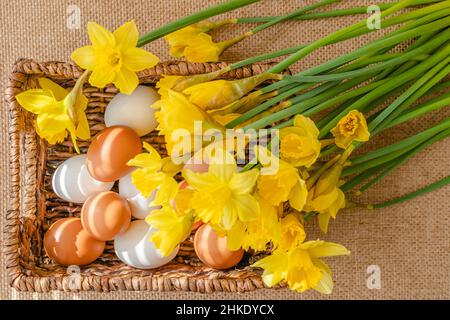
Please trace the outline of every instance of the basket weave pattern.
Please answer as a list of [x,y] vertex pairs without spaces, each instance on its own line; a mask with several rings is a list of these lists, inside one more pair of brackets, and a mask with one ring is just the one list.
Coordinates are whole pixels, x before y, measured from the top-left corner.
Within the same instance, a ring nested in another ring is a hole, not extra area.
[[[36,135],[33,125],[33,115],[22,109],[14,98],[18,93],[38,86],[37,80],[40,76],[48,78],[67,88],[71,88],[83,71],[71,64],[58,62],[39,63],[31,60],[19,60],[14,66],[5,95],[9,106],[10,191],[6,225],[4,231],[4,256],[10,284],[19,291],[47,292],[52,290],[75,291],[110,291],[119,290],[162,291],[177,290],[203,292],[225,291],[238,292],[249,291],[264,287],[259,272],[247,266],[256,258],[246,254],[242,262],[235,269],[224,271],[214,270],[203,265],[195,255],[191,237],[181,244],[177,257],[169,264],[154,270],[139,270],[123,264],[115,255],[112,242],[107,242],[106,248],[102,256],[90,265],[81,267],[81,273],[74,276],[64,267],[58,265],[47,257],[43,248],[43,235],[50,225],[58,219],[69,216],[79,216],[81,206],[63,201],[54,194],[51,185],[51,176],[60,163],[75,154],[72,143],[67,141],[62,144],[53,146],[48,145]],[[226,65],[222,63],[206,64],[179,62],[166,62],[158,65],[154,68],[145,70],[139,74],[141,84],[154,85],[163,74],[174,75],[187,75],[211,72]],[[118,91],[112,85],[102,89],[85,86],[84,92],[89,100],[87,111],[92,137],[104,128],[103,115],[106,106]],[[257,74],[269,68],[271,64],[258,64],[228,72],[223,78],[236,79]],[[154,132],[142,138],[151,144],[163,155],[166,154],[163,137]],[[86,152],[90,142],[82,140],[79,144],[82,153]]]

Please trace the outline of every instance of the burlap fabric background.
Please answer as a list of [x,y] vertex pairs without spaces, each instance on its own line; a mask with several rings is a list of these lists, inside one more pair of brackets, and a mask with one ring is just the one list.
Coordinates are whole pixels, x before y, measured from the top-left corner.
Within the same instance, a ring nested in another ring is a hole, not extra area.
[[[284,290],[263,290],[242,294],[219,293],[207,295],[192,293],[140,292],[86,293],[75,294],[55,293],[44,294],[18,293],[10,288],[5,273],[3,260],[0,273],[0,298],[5,299],[306,299],[334,298],[340,299],[448,299],[450,295],[450,242],[449,238],[450,220],[450,187],[445,188],[404,204],[377,211],[360,210],[343,212],[331,225],[328,235],[321,235],[316,232],[309,233],[311,238],[319,237],[344,244],[352,251],[351,256],[328,260],[334,271],[335,289],[332,295],[327,297],[311,292],[301,295]],[[73,49],[88,43],[84,24],[92,19],[111,29],[133,18],[142,32],[220,1],[196,0],[156,1],[152,0],[52,0],[17,0],[12,2],[1,1],[0,12],[2,31],[0,40],[1,80],[1,90],[3,94],[9,71],[14,61],[22,57],[43,61],[54,60],[67,61]],[[406,163],[402,168],[371,190],[363,199],[374,202],[400,195],[443,177],[450,172],[450,139],[435,145]],[[363,17],[335,18],[324,21],[286,23],[267,30],[243,42],[226,53],[224,60],[234,60],[300,43],[306,43]],[[8,187],[7,111],[2,97],[0,147],[1,167],[0,188],[1,224],[3,227],[6,205],[6,191]],[[231,14],[237,16],[273,15],[288,12],[300,5],[313,3],[315,1],[267,0]],[[385,144],[436,122],[450,112],[441,112],[393,130],[377,138],[376,144]],[[345,52],[368,41],[371,36],[361,40],[351,41],[322,50],[294,68],[298,70]],[[369,289],[367,285],[368,271],[375,264],[381,272],[381,289]],[[165,43],[161,40],[146,46],[163,60],[169,58]],[[67,20],[78,8],[81,14],[81,28],[68,28]],[[372,1],[343,1],[338,7],[348,7],[358,5],[370,5]],[[221,34],[225,36],[242,32],[250,26],[226,28]]]

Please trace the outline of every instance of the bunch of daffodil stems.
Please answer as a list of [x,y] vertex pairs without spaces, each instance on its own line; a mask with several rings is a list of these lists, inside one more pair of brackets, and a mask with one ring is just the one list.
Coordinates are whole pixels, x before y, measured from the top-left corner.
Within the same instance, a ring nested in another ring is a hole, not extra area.
[[[307,241],[304,224],[316,217],[320,228],[326,234],[331,219],[345,208],[381,208],[414,198],[450,183],[450,176],[402,197],[377,204],[358,203],[357,196],[380,181],[415,154],[450,135],[450,117],[431,127],[394,143],[368,152],[357,150],[363,143],[373,139],[381,132],[449,105],[450,39],[450,1],[424,0],[404,0],[380,5],[381,28],[396,27],[392,31],[351,52],[294,74],[282,72],[320,48],[376,31],[368,28],[366,19],[317,40],[239,61],[211,73],[187,76],[163,76],[156,86],[162,98],[154,104],[159,133],[165,137],[169,156],[163,159],[151,145],[144,143],[145,152],[130,160],[129,165],[137,168],[132,175],[132,181],[145,197],[157,189],[154,205],[160,205],[162,209],[152,211],[145,220],[158,230],[150,238],[165,256],[190,235],[194,224],[199,221],[210,224],[220,236],[227,236],[229,250],[243,249],[267,254],[251,266],[263,269],[263,281],[270,287],[282,282],[299,293],[312,288],[323,293],[331,293],[333,285],[331,271],[322,258],[350,254],[343,245],[319,240]],[[76,139],[88,139],[89,130],[84,113],[88,100],[81,94],[84,81],[101,88],[112,82],[123,93],[131,93],[139,83],[136,72],[155,65],[159,58],[139,47],[165,36],[172,56],[194,62],[217,62],[222,52],[232,45],[283,21],[313,19],[365,13],[366,8],[310,12],[338,1],[324,0],[296,10],[284,16],[240,18],[212,22],[205,19],[257,2],[251,1],[230,1],[170,23],[139,38],[134,22],[127,23],[112,33],[95,23],[88,24],[88,32],[92,45],[77,49],[71,58],[86,71],[70,93],[50,81],[42,79],[41,88],[18,94],[17,99],[24,108],[38,115],[36,123],[37,133],[51,144],[61,142],[69,132],[76,147]],[[282,56],[286,57],[264,73],[237,80],[226,80],[222,77],[229,71],[254,63]],[[242,35],[216,43],[207,32],[225,25],[250,22],[260,24]],[[207,165],[207,171],[202,173],[184,165],[188,162]],[[190,187],[181,189],[176,179],[182,177]]]

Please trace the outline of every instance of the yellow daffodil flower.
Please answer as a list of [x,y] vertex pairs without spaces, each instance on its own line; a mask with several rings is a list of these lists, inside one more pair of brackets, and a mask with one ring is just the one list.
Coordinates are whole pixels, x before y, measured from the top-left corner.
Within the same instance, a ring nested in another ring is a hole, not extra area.
[[337,164],[320,176],[317,182],[308,192],[308,196],[304,210],[307,212],[312,212],[310,211],[318,212],[318,220],[320,229],[325,233],[327,232],[330,218],[335,219],[339,210],[345,208],[346,202],[345,195],[339,187],[340,183],[340,175],[342,171],[342,165]]
[[[180,143],[180,139],[188,138],[189,139],[194,139],[194,129],[196,123],[200,125],[203,133],[210,129],[223,132],[224,128],[213,120],[207,113],[193,104],[182,94],[172,90],[168,90],[167,96],[163,97],[152,106],[154,108],[158,108],[158,110],[155,114],[156,119],[158,122],[158,129],[160,134],[165,136],[165,140],[167,144],[167,149],[170,156],[172,153],[174,146]],[[181,136],[183,130],[190,136],[187,137]],[[195,142],[191,141],[190,145],[193,146]],[[183,151],[193,151],[191,149]]]
[[168,89],[170,89],[174,91],[181,92],[191,86],[205,82],[213,80],[219,76],[229,71],[230,67],[226,67],[212,72],[207,73],[187,76],[163,75],[161,79],[156,83],[156,88],[158,88],[158,93],[163,97],[167,96]]
[[266,148],[256,146],[255,153],[263,167],[269,168],[278,162],[278,168],[266,174],[261,174],[258,179],[257,183],[258,195],[272,205],[277,206],[286,201],[296,210],[302,210],[306,202],[308,191],[304,180],[300,176],[297,169],[285,162],[276,158]]
[[174,57],[179,58],[183,57],[186,47],[190,46],[192,39],[199,35],[224,25],[229,24],[236,23],[238,19],[228,19],[217,22],[213,22],[205,20],[188,26],[178,30],[169,34],[164,37],[170,47],[170,55]]
[[331,294],[333,285],[331,270],[321,259],[325,257],[347,255],[351,253],[341,245],[334,243],[318,240],[305,242],[287,251],[278,249],[268,256],[256,262],[252,266],[264,269],[262,278],[265,284],[270,287],[275,285],[282,281],[286,282],[290,289],[300,293],[310,289],[314,289],[325,294]]
[[295,167],[305,166],[306,167],[310,167],[317,159],[320,154],[321,148],[321,144],[318,138],[319,132],[314,122],[311,119],[298,114],[294,119],[294,126],[281,129],[279,133],[280,143],[280,155],[281,159],[289,163]]
[[200,218],[203,222],[221,226],[226,230],[230,230],[237,221],[251,221],[257,219],[260,213],[260,207],[258,202],[252,194],[259,172],[255,169],[240,173],[237,172],[237,165],[232,155],[221,149],[219,147],[211,157],[207,173],[197,173],[190,170],[184,170],[183,175],[188,184],[195,190],[191,203],[197,217]]
[[137,48],[138,36],[138,31],[134,21],[130,21],[122,25],[112,33],[100,25],[94,22],[88,22],[87,29],[88,35],[92,45],[82,47],[77,49],[72,53],[71,58],[82,68],[93,71],[89,79],[89,83],[93,86],[100,88],[104,88],[107,84],[112,83],[124,94],[131,94],[138,85],[139,81],[136,72],[155,66],[159,62],[159,58],[141,48]]
[[351,145],[353,141],[363,142],[368,141],[370,135],[365,117],[362,113],[356,110],[351,110],[346,116],[339,120],[337,124],[331,131],[331,132],[335,138],[335,143],[339,148],[347,149]]
[[250,31],[244,34],[231,39],[219,42],[214,42],[211,36],[205,33],[201,33],[189,39],[189,43],[184,49],[183,55],[185,56],[187,61],[192,62],[218,62],[223,51],[240,41],[253,34]]
[[260,197],[256,197],[259,203],[261,215],[256,220],[245,222],[241,221],[237,221],[231,229],[226,233],[228,247],[231,251],[242,249],[247,250],[252,249],[256,251],[263,251],[267,249],[267,243],[272,242],[276,247],[280,241],[281,226],[278,216],[278,208],[272,206]]
[[298,246],[303,243],[306,238],[306,233],[303,224],[301,223],[297,214],[292,213],[287,215],[281,219],[281,236],[280,243],[278,248],[286,250],[289,250]]
[[265,73],[242,79],[227,81],[229,80],[216,80],[194,85],[184,90],[183,93],[189,96],[189,100],[196,105],[205,110],[210,110],[219,109],[239,99],[255,88],[256,86],[269,79],[275,79],[279,80],[282,76],[275,74]]
[[194,221],[193,211],[182,213],[177,212],[171,205],[167,204],[160,209],[154,210],[146,217],[145,221],[157,230],[152,235],[150,239],[161,252],[165,256],[170,255],[176,247],[190,235]]
[[86,140],[90,138],[90,131],[88,121],[85,114],[85,110],[87,106],[88,100],[81,92],[82,85],[76,87],[70,92],[48,79],[41,77],[38,81],[41,89],[32,89],[19,93],[16,97],[18,103],[26,110],[37,115],[35,126],[37,134],[51,144],[63,142],[69,132],[75,149],[79,154],[79,149],[77,143],[77,139]]
[[173,176],[176,172],[170,171],[163,170],[167,167],[173,168],[177,166],[170,166],[165,163],[170,162],[170,158],[161,159],[161,157],[155,149],[148,143],[144,142],[143,146],[147,153],[142,153],[137,155],[127,163],[127,165],[139,168],[131,173],[132,182],[144,197],[149,197],[154,190],[158,188],[154,202],[155,205],[163,205],[170,202],[176,195],[178,190],[178,185]]

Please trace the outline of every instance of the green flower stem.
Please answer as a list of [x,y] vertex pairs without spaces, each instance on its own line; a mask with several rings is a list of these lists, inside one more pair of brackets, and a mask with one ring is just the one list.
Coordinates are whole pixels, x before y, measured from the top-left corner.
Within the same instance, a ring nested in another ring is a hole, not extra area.
[[373,208],[376,209],[384,208],[389,206],[401,203],[406,201],[433,191],[445,186],[450,183],[450,176],[448,176],[438,181],[427,186],[416,191],[395,199],[391,200],[378,204],[373,205]]
[[[232,121],[225,126],[228,128],[233,128],[251,119],[263,111],[268,109],[272,106],[278,103],[296,93],[300,91],[308,88],[314,85],[312,84],[304,84],[300,85],[291,83],[291,87],[283,92],[248,111],[236,119]],[[268,90],[262,90],[263,94]]]
[[283,16],[275,17],[274,19],[270,20],[265,23],[258,26],[252,29],[251,32],[254,34],[272,26],[283,21],[292,19],[293,18],[304,13],[321,7],[327,5],[337,2],[339,0],[322,0],[317,3],[307,6],[304,7],[294,11],[287,15]]
[[351,161],[352,166],[358,164],[365,162],[369,160],[377,158],[382,157],[391,153],[402,149],[416,143],[420,143],[430,138],[439,132],[446,129],[450,127],[450,118],[437,125],[428,129],[408,138],[402,140],[396,143],[390,145],[362,155],[354,158]]
[[[350,15],[361,14],[367,14],[367,6],[363,7],[359,7],[344,9],[338,9],[330,11],[311,13],[299,15],[293,18],[293,20],[309,20],[325,18],[332,17],[337,17]],[[248,17],[238,18],[238,23],[263,23],[279,17],[277,16],[266,16],[264,17]],[[417,1],[408,6],[409,7],[425,4],[439,2],[442,0],[426,0],[424,1]],[[388,3],[376,4],[381,10],[385,10],[398,3],[394,2],[392,3]]]
[[358,173],[363,172],[368,169],[370,169],[379,166],[385,165],[390,162],[390,161],[402,156],[419,145],[422,142],[417,142],[413,144],[405,147],[396,151],[394,151],[382,157],[376,158],[359,164],[353,165],[344,169],[340,177],[345,177],[354,174]]
[[420,133],[380,149],[373,151],[352,159],[351,162],[351,166],[344,169],[343,176],[345,176],[364,171],[365,170],[380,165],[398,157],[401,156],[415,147],[431,138],[438,133],[450,128],[450,118],[448,118],[439,124]]
[[[366,19],[348,27],[342,29],[329,35],[314,42],[285,59],[269,70],[269,72],[278,73],[286,69],[291,65],[295,63],[301,59],[305,57],[317,49],[323,46],[330,44],[338,39],[343,37],[344,39],[353,32],[364,29],[365,32],[370,32],[373,30],[369,30],[366,25]],[[404,8],[412,3],[412,0],[404,0],[391,7],[381,13],[381,19],[396,12]],[[426,7],[430,10],[435,8],[430,9],[434,5],[430,5],[432,6]],[[420,11],[421,14],[424,11]]]
[[[290,20],[311,20],[331,17],[335,17],[351,15],[360,14],[367,14],[367,6],[365,7],[358,7],[346,9],[340,9],[329,11],[319,12],[315,13],[303,14],[295,16]],[[270,21],[274,19],[278,18],[278,16],[265,16],[263,17],[248,17],[238,18],[238,23],[262,23]],[[387,4],[382,4],[378,5],[381,10],[385,10],[393,6],[396,3],[389,3]]]
[[378,175],[359,189],[360,192],[363,192],[386,177],[391,172],[402,164],[407,160],[415,155],[432,144],[441,140],[449,136],[450,134],[450,129],[447,129],[436,135],[430,139],[424,142],[418,146],[399,157],[381,165],[376,167],[371,168],[363,172],[357,176],[346,182],[341,188],[344,192],[352,189],[376,174]]
[[414,156],[423,150],[436,142],[440,141],[444,139],[450,135],[450,129],[448,129],[434,136],[433,138],[426,141],[412,150],[408,152],[401,157],[392,161],[392,162],[387,165],[379,175],[370,181],[360,188],[360,192],[363,192],[386,177],[395,169],[405,162],[405,161]]
[[164,36],[177,30],[195,23],[226,12],[234,10],[241,7],[246,6],[259,1],[260,0],[232,0],[221,4],[207,8],[203,10],[197,12],[175,21],[173,21],[163,26],[143,35],[139,38],[137,46],[140,47]]
[[327,135],[332,128],[336,125],[338,121],[350,111],[354,109],[356,110],[360,110],[379,97],[389,91],[406,83],[422,74],[439,62],[450,53],[450,46],[446,46],[444,49],[440,50],[428,59],[424,61],[400,75],[392,78],[389,81],[375,89],[361,98],[356,102],[344,110],[334,119],[326,124],[321,130],[320,139]]
[[[418,87],[417,91],[413,94],[403,103],[395,110],[390,114],[384,118],[381,117],[384,111],[378,116],[382,119],[377,128],[373,132],[374,134],[382,130],[387,127],[387,126],[407,109],[416,101],[430,90],[434,86],[444,78],[450,73],[450,65],[447,64],[450,62],[450,57],[431,69],[428,73],[417,82],[411,88],[415,86]],[[426,76],[433,77],[428,81]],[[374,121],[379,118],[378,117],[374,119]],[[441,67],[446,66],[443,68]]]
[[[402,110],[403,104],[406,108],[410,105],[429,89],[426,85],[429,80],[446,65],[450,62],[450,56],[448,58],[440,62],[427,72],[421,77],[405,92],[386,108],[374,119],[370,122],[368,126],[370,131],[375,133],[382,129],[389,121],[389,116],[393,116],[391,120],[395,118]],[[450,54],[450,44],[447,47],[447,54]],[[415,96],[413,95],[417,92],[419,93]],[[407,100],[411,97],[411,101]],[[446,67],[444,71],[447,69]],[[443,78],[441,77],[439,80]],[[387,122],[383,121],[387,120]]]
[[[447,70],[443,70],[429,81],[411,96],[407,101],[402,104],[400,113],[405,112],[418,98],[425,94],[429,95],[440,90],[441,85],[436,85],[436,83],[446,76],[445,71]],[[400,114],[395,114],[395,118],[392,114],[382,123],[383,129],[379,128],[379,130],[375,130],[372,134],[376,134],[375,133],[391,127],[391,122],[395,121]],[[370,122],[381,114],[384,110],[380,110],[369,117],[367,121]],[[370,107],[368,110],[364,109],[363,112],[367,112],[372,110]],[[443,87],[445,88],[449,86],[448,85]],[[399,123],[404,122],[403,120]],[[410,86],[408,84],[406,87]],[[415,96],[417,98],[414,100]],[[421,106],[416,107],[422,107]]]
[[[450,105],[450,91],[449,93],[444,94],[415,107],[414,110],[404,114],[395,119],[385,127],[382,129],[384,130],[413,119],[427,113],[446,106]],[[369,108],[365,108],[362,112],[368,112],[397,94],[404,91],[409,85],[408,83],[400,87],[399,87],[385,95],[381,97],[371,104],[369,104]],[[331,119],[335,117],[345,105],[334,110],[328,115],[316,123],[319,129]],[[427,95],[431,95],[443,89],[450,87],[450,81],[449,81],[433,86],[427,93]],[[322,151],[320,157],[324,157],[335,152],[338,148],[335,146],[331,146]],[[285,126],[285,123],[284,123],[275,128],[281,128]],[[376,133],[372,132],[371,134],[372,138]],[[374,115],[378,115],[382,110],[378,113]],[[382,130],[376,132],[381,132]]]
[[395,45],[409,39],[414,38],[420,35],[434,31],[443,29],[450,24],[450,16],[427,24],[416,27],[410,30],[377,40],[352,52],[341,56],[335,59],[296,74],[296,76],[309,76],[321,73],[342,65],[365,55],[373,53],[390,46]]
[[243,60],[229,65],[230,70],[232,70],[251,64],[266,60],[272,59],[293,53],[299,50],[304,47],[306,46],[304,45],[298,45],[300,46],[289,47],[291,48],[286,48],[282,50],[270,53],[260,55]]
[[352,189],[354,188],[374,175],[385,167],[385,165],[381,165],[366,170],[361,173],[360,174],[345,182],[340,188],[343,192],[347,192]]
[[387,67],[396,66],[404,62],[412,59],[422,61],[430,56],[424,53],[428,47],[424,46],[419,48],[403,54],[398,57],[376,65],[364,68],[362,68],[352,71],[313,76],[305,76],[299,75],[289,76],[285,76],[284,79],[299,82],[313,82],[334,81],[361,76],[370,73],[375,73],[382,70],[386,69]]
[[[331,100],[335,101],[338,94],[349,89],[371,77],[366,75],[364,78],[359,78],[353,79],[342,84],[317,96],[317,97],[300,102],[278,112],[265,117],[254,122],[244,127],[243,129],[259,129],[278,121],[295,115],[303,112],[308,115],[305,111],[313,107],[318,113],[317,109],[324,109],[326,108],[323,104],[329,105]],[[354,94],[354,90],[347,93],[343,98],[339,98],[343,100],[350,98]],[[315,105],[323,103],[320,108],[314,107]]]
[[415,108],[409,112],[402,115],[390,122],[385,129],[387,129],[415,118],[441,108],[446,107],[450,105],[450,92],[447,93],[434,99],[433,100]]

